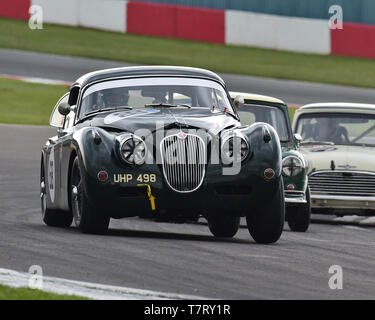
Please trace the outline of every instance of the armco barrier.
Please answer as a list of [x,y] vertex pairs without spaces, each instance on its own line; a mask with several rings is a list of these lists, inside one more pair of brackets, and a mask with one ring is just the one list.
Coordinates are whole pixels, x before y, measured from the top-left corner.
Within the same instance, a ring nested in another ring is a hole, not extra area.
[[230,44],[252,46],[272,49],[311,53],[326,54],[330,54],[330,32],[327,21],[323,20],[299,18],[294,18],[271,15],[267,15],[242,11],[238,11],[226,10],[226,43]]
[[2,0],[0,4],[0,17],[4,17],[16,19],[27,20],[29,17],[29,7],[30,9],[31,0]]
[[136,2],[130,1],[127,6],[127,32],[137,34],[178,38],[209,42],[221,43],[225,43],[225,11],[221,10],[211,10],[198,8],[178,6]]
[[147,35],[166,37],[175,37],[176,23],[175,6],[154,4],[149,4],[134,2],[129,2],[127,6],[127,32],[129,33]]
[[[232,44],[301,52],[375,58],[375,24],[375,4],[375,0],[256,0],[252,1],[232,0],[220,0],[216,1],[206,0],[157,0],[150,2],[135,0],[128,1],[124,0],[0,0],[0,17],[27,20],[29,16],[29,6],[34,5],[42,5],[44,22],[75,26],[81,26],[105,30],[157,36],[180,38],[208,42]],[[358,17],[370,25],[344,22],[344,30],[328,30],[328,6],[338,4],[344,7],[344,21]],[[220,8],[233,8],[237,10],[220,10],[195,7],[199,5]],[[314,19],[286,16],[292,14],[299,16],[310,16]],[[322,16],[322,12],[327,12],[327,17],[323,19],[315,19]],[[241,11],[236,9],[253,10],[257,12]],[[189,4],[192,6],[182,6],[177,4]],[[273,15],[258,12],[274,13]],[[160,4],[161,1],[170,4]]]
[[151,2],[155,3],[187,6],[211,8],[212,9],[232,10],[268,14],[281,16],[307,18],[313,19],[328,20],[330,16],[328,10],[331,5],[340,5],[344,11],[344,21],[348,22],[364,24],[375,24],[375,0],[131,0],[138,2]]
[[50,23],[59,24],[73,26],[78,26],[79,19],[78,2],[80,1],[74,0],[32,0],[32,4],[41,6],[43,9],[43,22]]
[[332,30],[331,35],[331,54],[336,55],[353,56],[367,58],[375,58],[375,26],[369,25],[354,24],[348,23],[344,23],[344,28],[341,30]]

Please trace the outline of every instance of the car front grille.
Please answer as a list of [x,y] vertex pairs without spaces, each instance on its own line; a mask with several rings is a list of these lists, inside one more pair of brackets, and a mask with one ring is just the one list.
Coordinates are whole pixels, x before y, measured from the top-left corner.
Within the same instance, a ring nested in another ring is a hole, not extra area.
[[167,183],[174,191],[186,193],[187,192],[192,192],[198,189],[202,183],[205,175],[206,159],[206,148],[203,139],[198,136],[190,134],[185,134],[180,132],[179,134],[167,136],[162,141],[160,146],[161,150],[162,159],[163,173]]
[[367,172],[339,171],[322,171],[311,173],[309,177],[309,186],[312,194],[323,194],[330,195],[372,197],[375,196],[375,174]]

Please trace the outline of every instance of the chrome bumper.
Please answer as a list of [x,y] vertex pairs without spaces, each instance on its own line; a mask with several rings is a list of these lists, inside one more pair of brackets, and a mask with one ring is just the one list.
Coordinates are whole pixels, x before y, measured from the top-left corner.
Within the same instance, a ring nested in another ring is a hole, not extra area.
[[286,190],[284,191],[285,197],[285,203],[288,204],[306,204],[307,202],[305,195],[305,193],[301,191],[296,191]]
[[316,194],[311,194],[311,204],[313,208],[320,208],[343,209],[349,209],[370,210],[375,210],[375,197],[353,196],[332,195]]

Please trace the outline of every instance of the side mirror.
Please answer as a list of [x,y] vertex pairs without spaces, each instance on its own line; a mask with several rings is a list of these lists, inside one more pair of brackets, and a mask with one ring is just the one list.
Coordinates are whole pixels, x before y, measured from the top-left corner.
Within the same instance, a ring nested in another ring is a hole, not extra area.
[[69,114],[71,110],[71,108],[69,104],[65,102],[63,102],[58,106],[58,110],[61,115],[65,116]]
[[236,97],[233,102],[234,102],[234,106],[237,108],[240,108],[244,106],[245,102],[243,97],[241,96],[236,96]]
[[297,146],[300,146],[300,144],[302,141],[302,137],[299,133],[295,133],[294,136],[294,138],[296,142]]

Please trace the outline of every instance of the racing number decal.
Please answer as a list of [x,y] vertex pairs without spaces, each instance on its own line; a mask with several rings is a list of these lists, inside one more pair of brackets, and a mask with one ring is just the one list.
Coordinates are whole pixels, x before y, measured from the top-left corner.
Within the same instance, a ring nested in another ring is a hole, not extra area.
[[51,150],[48,161],[47,165],[48,167],[48,188],[51,201],[52,202],[54,202],[55,196],[55,165],[54,152],[54,148],[51,148]]
[[147,183],[152,182],[150,183],[156,182],[156,175],[154,174],[140,174],[137,178],[137,182],[142,183]]

